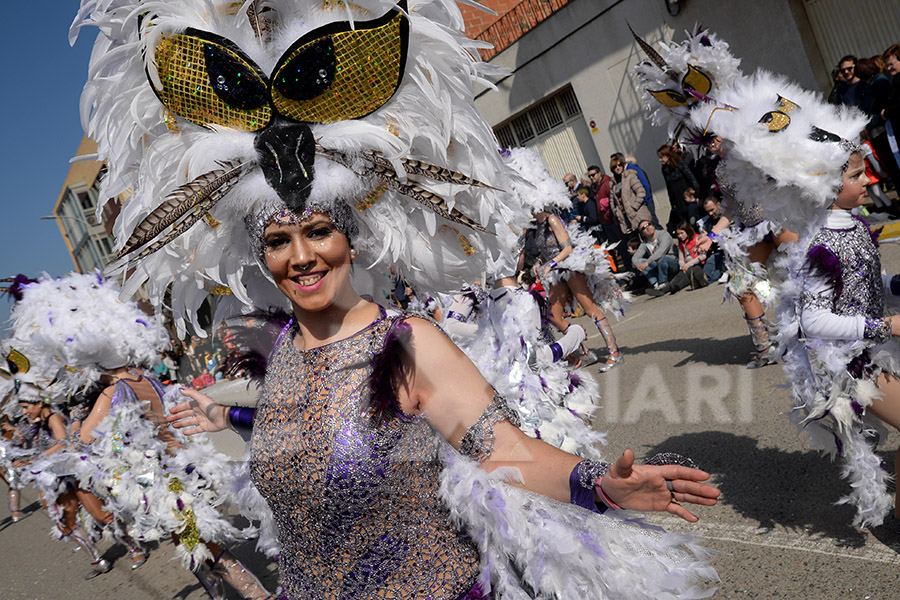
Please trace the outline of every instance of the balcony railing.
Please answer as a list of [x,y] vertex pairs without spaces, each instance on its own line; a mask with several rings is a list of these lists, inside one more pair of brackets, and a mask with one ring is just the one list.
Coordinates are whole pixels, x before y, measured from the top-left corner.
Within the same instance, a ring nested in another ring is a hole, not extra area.
[[478,40],[489,42],[495,46],[491,49],[484,49],[480,51],[483,60],[489,60],[508,47],[572,0],[523,0],[484,31],[477,36]]

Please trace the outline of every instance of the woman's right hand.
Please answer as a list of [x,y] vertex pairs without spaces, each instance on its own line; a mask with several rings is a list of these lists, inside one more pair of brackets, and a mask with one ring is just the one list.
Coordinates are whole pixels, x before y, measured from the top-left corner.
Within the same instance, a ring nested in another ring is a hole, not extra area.
[[712,245],[712,241],[707,234],[701,234],[697,236],[696,247],[702,252],[706,253],[711,249]]
[[176,429],[184,429],[183,434],[192,435],[205,432],[210,433],[224,430],[228,424],[227,417],[228,407],[218,404],[211,398],[191,388],[182,387],[180,391],[182,395],[187,396],[189,400],[174,406],[166,420]]

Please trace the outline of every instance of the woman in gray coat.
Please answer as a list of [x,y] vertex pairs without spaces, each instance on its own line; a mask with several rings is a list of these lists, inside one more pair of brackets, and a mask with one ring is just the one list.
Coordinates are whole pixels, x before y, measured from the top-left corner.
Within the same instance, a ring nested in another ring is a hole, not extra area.
[[613,175],[613,181],[610,190],[611,194],[610,198],[613,212],[624,234],[628,235],[638,231],[639,222],[646,220],[651,221],[651,214],[644,200],[646,191],[634,171],[626,170],[624,161],[613,156],[610,163],[610,168]]

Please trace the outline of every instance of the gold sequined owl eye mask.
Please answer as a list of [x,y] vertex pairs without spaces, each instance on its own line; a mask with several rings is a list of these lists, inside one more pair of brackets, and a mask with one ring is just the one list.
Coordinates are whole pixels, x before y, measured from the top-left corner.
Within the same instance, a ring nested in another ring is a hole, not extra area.
[[277,113],[292,121],[310,123],[327,123],[363,117],[381,107],[393,96],[402,79],[408,46],[408,22],[403,13],[405,1],[376,20],[355,23],[339,22],[329,24],[305,34],[284,53],[274,69],[271,80],[264,75],[259,67],[228,39],[206,32],[188,28],[184,33],[164,37],[155,50],[155,59],[162,87],[153,89],[161,102],[172,112],[193,123],[204,126],[216,124],[243,131],[258,131],[266,127]]

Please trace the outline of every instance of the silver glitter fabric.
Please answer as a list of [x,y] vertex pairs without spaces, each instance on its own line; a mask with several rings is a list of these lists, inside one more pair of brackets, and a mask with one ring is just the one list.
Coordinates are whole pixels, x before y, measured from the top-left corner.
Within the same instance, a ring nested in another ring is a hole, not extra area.
[[728,179],[727,170],[725,161],[721,161],[716,169],[716,180],[720,191],[728,200],[733,202],[740,227],[754,227],[763,221],[761,209],[758,204],[752,203],[749,204],[742,201],[737,186]]
[[382,350],[387,333],[397,317],[383,317],[349,338],[306,351],[298,350],[292,342],[296,329],[285,335],[273,355],[254,421],[250,465],[252,480],[273,511],[282,548],[279,567],[285,597],[292,599],[392,599],[421,598],[454,600],[472,587],[478,573],[479,555],[473,543],[453,526],[438,494],[441,465],[438,459],[439,437],[424,418],[401,416],[376,427],[368,406],[372,359]]
[[539,257],[542,263],[547,263],[554,259],[563,249],[564,245],[560,244],[555,234],[550,227],[549,216],[546,220],[537,222],[536,227],[535,243],[539,252]]
[[581,487],[593,491],[598,479],[605,476],[611,466],[610,462],[589,459],[585,459],[576,465],[578,480]]
[[846,229],[834,229],[822,228],[813,237],[810,243],[810,248],[821,245],[830,250],[840,261],[843,286],[840,296],[823,306],[823,299],[805,293],[801,298],[801,307],[805,309],[826,308],[839,315],[864,316],[873,319],[882,319],[884,315],[884,293],[879,252],[872,241],[868,228],[858,220],[854,219],[853,227]]
[[507,420],[517,427],[521,425],[518,413],[508,405],[507,401],[495,391],[494,397],[475,423],[469,427],[460,442],[460,453],[465,456],[477,462],[481,462],[491,454],[495,440],[494,427],[498,421]]

